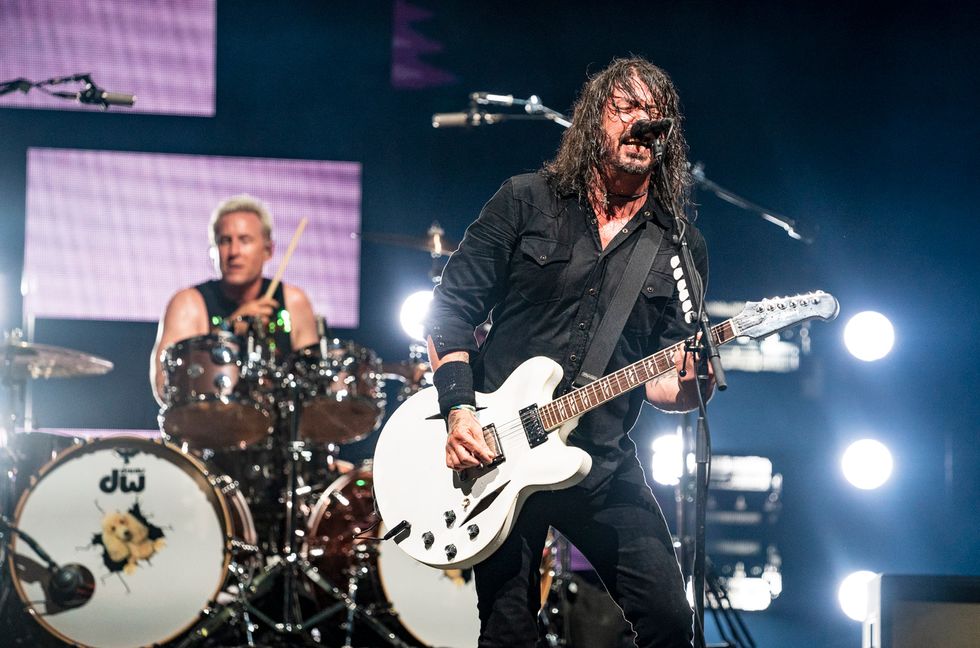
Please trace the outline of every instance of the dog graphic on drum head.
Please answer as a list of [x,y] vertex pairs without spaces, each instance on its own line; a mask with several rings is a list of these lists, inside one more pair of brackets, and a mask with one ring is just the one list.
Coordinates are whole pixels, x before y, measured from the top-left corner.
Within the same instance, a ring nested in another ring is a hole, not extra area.
[[103,546],[103,562],[111,573],[125,572],[130,575],[134,574],[140,561],[148,561],[157,552],[166,546],[165,534],[161,528],[150,523],[141,512],[138,501],[127,511],[123,512],[118,510],[105,513],[101,523],[101,532],[94,535],[91,543]]

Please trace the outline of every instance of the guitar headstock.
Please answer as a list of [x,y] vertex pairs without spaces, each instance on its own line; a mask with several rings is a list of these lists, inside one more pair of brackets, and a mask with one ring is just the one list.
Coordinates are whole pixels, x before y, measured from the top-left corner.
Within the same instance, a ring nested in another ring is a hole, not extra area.
[[736,335],[754,338],[761,338],[807,320],[814,319],[833,320],[839,312],[839,303],[833,296],[822,291],[814,291],[796,296],[765,299],[757,302],[748,302],[743,310],[732,319],[736,329]]

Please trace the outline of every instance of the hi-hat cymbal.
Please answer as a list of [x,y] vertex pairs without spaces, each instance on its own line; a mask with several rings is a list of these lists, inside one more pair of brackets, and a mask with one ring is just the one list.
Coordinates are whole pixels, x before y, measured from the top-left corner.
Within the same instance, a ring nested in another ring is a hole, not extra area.
[[6,381],[15,381],[28,379],[80,377],[106,374],[113,369],[113,363],[105,359],[78,351],[61,347],[27,342],[14,338],[0,342],[0,378]]
[[445,231],[436,223],[432,224],[424,237],[418,237],[391,233],[365,232],[358,234],[352,234],[353,237],[372,242],[429,252],[434,257],[447,256],[453,253],[458,247],[458,243],[445,237]]

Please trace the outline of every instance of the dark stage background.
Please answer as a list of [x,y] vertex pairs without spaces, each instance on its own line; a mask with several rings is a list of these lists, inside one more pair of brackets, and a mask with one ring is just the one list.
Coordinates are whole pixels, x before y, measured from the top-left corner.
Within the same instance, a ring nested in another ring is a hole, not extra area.
[[[216,112],[214,118],[0,108],[0,326],[20,325],[19,283],[23,261],[27,148],[43,147],[349,161],[362,164],[362,231],[421,236],[436,219],[455,240],[506,176],[534,169],[554,153],[562,129],[548,122],[511,123],[468,130],[430,128],[431,113],[462,110],[472,90],[540,96],[547,106],[566,112],[586,74],[619,55],[642,54],[669,71],[682,93],[692,160],[703,161],[712,180],[786,215],[817,234],[811,246],[789,239],[781,230],[702,192],[699,224],[708,242],[711,260],[710,298],[738,301],[821,288],[838,296],[843,309],[837,322],[812,326],[813,351],[793,374],[730,374],[731,388],[710,404],[715,451],[769,456],[786,480],[780,532],[785,592],[765,611],[745,618],[760,646],[856,646],[860,627],[842,615],[836,600],[837,583],[851,570],[959,574],[980,574],[975,494],[980,486],[977,389],[978,244],[978,53],[978,10],[946,2],[924,4],[773,2],[457,3],[416,0],[431,15],[410,24],[416,33],[441,46],[418,57],[443,75],[441,84],[415,89],[392,86],[393,4],[218,2]],[[155,324],[40,320],[34,340],[91,352],[114,361],[116,369],[105,377],[38,383],[34,412],[41,428],[154,428],[157,411],[145,375]],[[392,360],[406,359],[409,341],[397,322],[398,308],[407,293],[430,287],[428,254],[364,241],[361,252],[360,327],[337,332]],[[850,441],[869,435],[888,443],[896,458],[895,474],[882,490],[857,492],[840,476],[839,455]],[[840,337],[848,316],[865,309],[881,311],[895,322],[897,341],[890,357],[864,364],[847,354]],[[643,450],[664,417],[645,415],[634,435]],[[343,450],[354,461],[370,456],[373,438]],[[207,214],[201,214],[200,245],[204,250]]]

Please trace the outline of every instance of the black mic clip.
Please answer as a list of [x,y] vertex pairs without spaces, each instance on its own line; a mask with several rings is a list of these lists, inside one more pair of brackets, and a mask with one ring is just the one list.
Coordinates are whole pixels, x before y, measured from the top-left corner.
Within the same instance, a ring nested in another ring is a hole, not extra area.
[[95,591],[95,581],[93,573],[82,564],[72,563],[57,568],[52,572],[49,582],[49,594],[52,601],[62,608],[73,608],[81,606],[90,600]]

